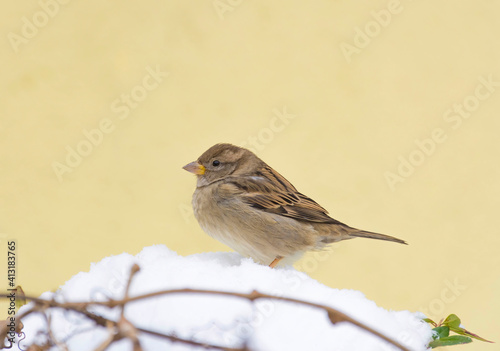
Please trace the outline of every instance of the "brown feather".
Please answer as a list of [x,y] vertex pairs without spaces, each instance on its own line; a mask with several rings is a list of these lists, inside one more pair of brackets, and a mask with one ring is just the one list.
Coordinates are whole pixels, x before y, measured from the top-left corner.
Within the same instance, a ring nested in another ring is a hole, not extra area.
[[242,190],[241,194],[243,201],[255,208],[262,211],[288,217],[301,221],[345,225],[329,216],[327,210],[310,198],[297,191],[293,185],[276,171],[266,165],[252,174],[247,176],[231,177],[226,178],[226,182],[233,184],[237,187]]

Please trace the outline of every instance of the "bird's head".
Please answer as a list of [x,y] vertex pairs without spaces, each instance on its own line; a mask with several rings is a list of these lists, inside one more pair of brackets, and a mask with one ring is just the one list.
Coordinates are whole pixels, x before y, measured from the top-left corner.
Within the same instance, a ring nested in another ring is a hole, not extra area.
[[256,168],[260,166],[262,162],[254,153],[249,150],[231,144],[223,143],[214,145],[206,151],[196,160],[184,166],[183,169],[188,171],[197,175],[198,180],[197,185],[198,187],[207,185],[230,176],[249,174]]

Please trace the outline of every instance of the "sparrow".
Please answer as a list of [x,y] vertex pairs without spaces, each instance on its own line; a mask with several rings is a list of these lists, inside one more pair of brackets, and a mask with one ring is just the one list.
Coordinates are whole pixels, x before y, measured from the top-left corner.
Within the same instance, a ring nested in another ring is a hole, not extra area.
[[327,210],[309,197],[299,192],[289,181],[249,150],[227,143],[221,143],[213,146],[203,153],[197,160],[186,165],[182,168],[197,175],[197,184],[192,200],[194,214],[202,229],[208,234],[244,256],[250,257],[256,262],[274,267],[278,264],[291,264],[302,256],[306,251],[323,249],[326,245],[343,240],[359,237],[390,241],[405,244],[405,241],[391,236],[353,228],[329,216]]

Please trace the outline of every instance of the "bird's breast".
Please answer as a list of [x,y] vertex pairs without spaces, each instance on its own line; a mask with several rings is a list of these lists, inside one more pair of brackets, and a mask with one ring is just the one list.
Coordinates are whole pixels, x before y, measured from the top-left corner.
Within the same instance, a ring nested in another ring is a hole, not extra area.
[[261,263],[269,264],[277,256],[290,257],[312,248],[313,244],[310,238],[313,233],[311,225],[301,225],[292,219],[258,210],[250,206],[237,196],[227,194],[216,186],[211,185],[197,188],[193,196],[193,204],[194,214],[201,227],[207,234],[230,247],[244,256],[248,256]]

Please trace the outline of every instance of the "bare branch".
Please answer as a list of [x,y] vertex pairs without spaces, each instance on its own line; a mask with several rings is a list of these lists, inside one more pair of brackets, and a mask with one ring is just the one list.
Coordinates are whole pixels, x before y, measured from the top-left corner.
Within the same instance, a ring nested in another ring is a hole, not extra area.
[[142,295],[127,299],[119,300],[113,300],[98,303],[107,306],[117,306],[131,302],[164,295],[175,294],[200,294],[221,295],[230,296],[247,299],[251,301],[254,301],[258,299],[269,299],[285,301],[309,306],[325,310],[328,314],[330,321],[334,324],[340,322],[348,322],[388,342],[404,351],[409,351],[406,347],[373,329],[337,310],[328,306],[291,298],[274,296],[260,293],[254,290],[250,294],[209,290],[197,289],[176,289],[172,290],[166,290]]
[[48,315],[44,313],[41,314],[44,316],[44,317],[47,324],[47,331],[50,338],[56,346],[58,346],[59,349],[63,351],[68,351],[68,349],[67,345],[63,343],[58,341],[55,337],[52,331],[51,324],[51,316]]
[[119,338],[117,334],[116,333],[114,323],[110,321],[108,321],[106,327],[109,333],[108,338],[103,341],[94,351],[104,351],[115,341],[119,340]]
[[[131,268],[130,275],[128,279],[127,284],[125,289],[124,298],[127,299],[129,298],[129,290],[133,279],[135,275],[140,269],[140,267],[136,264],[134,264]],[[122,305],[121,308],[121,319],[125,319],[124,316],[125,305]]]
[[[341,322],[348,322],[380,338],[404,351],[410,351],[406,347],[370,327],[329,306],[292,298],[275,296],[261,293],[255,290],[250,293],[243,293],[198,289],[173,289],[160,291],[133,297],[129,297],[129,290],[133,277],[139,270],[139,266],[133,265],[125,292],[125,297],[120,300],[111,299],[107,301],[73,302],[59,302],[26,296],[26,299],[34,302],[36,306],[17,317],[22,318],[33,312],[43,313],[48,308],[60,308],[77,312],[94,321],[98,325],[109,329],[111,325],[115,331],[96,351],[104,351],[112,342],[125,338],[130,339],[134,346],[134,351],[142,350],[138,337],[139,333],[151,335],[188,345],[217,350],[230,351],[248,351],[247,347],[239,348],[230,348],[219,345],[198,342],[154,331],[138,328],[124,318],[124,309],[127,304],[155,297],[177,294],[198,294],[234,297],[248,300],[252,302],[261,299],[266,299],[282,301],[308,306],[324,310],[333,324]],[[102,306],[110,308],[121,307],[121,318],[117,323],[88,311],[90,306]],[[7,294],[0,294],[0,297],[8,297]],[[52,334],[51,339],[55,342]]]

